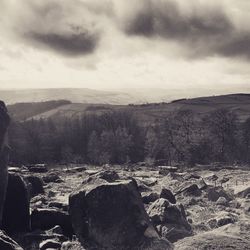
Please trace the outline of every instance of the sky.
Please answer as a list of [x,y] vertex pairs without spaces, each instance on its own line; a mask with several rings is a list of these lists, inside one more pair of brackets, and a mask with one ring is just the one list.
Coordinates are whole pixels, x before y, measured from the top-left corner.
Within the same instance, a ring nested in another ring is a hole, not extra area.
[[242,86],[250,86],[250,0],[244,0],[138,0],[134,1],[118,0],[0,0],[0,88],[50,88],[65,87],[101,89],[140,88],[160,88],[169,89],[202,88],[221,89],[243,92]]

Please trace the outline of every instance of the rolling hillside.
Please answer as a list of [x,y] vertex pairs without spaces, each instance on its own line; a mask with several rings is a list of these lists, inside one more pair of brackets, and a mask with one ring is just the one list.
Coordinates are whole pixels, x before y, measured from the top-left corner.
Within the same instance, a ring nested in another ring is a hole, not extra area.
[[[198,116],[203,116],[208,113],[219,108],[225,108],[236,112],[241,120],[244,120],[250,117],[250,94],[234,94],[232,95],[217,96],[207,97],[203,97],[191,99],[183,99],[174,101],[170,103],[161,103],[137,105],[121,105],[99,104],[68,103],[54,107],[51,107],[42,112],[37,111],[32,114],[29,109],[24,108],[23,104],[10,105],[9,110],[13,117],[20,119],[20,114],[27,119],[45,119],[49,118],[56,119],[60,119],[65,117],[70,118],[76,118],[86,114],[98,114],[114,110],[131,110],[139,119],[143,123],[149,123],[163,119],[170,113],[174,111],[190,109]],[[26,106],[34,107],[34,104],[25,104]]]

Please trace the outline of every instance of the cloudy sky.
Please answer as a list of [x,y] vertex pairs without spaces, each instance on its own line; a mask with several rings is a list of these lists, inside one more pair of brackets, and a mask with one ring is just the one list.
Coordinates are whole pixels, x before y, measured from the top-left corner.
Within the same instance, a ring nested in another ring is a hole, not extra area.
[[250,86],[250,0],[138,0],[134,1],[122,0],[0,0],[0,88],[18,88],[77,87],[103,89],[118,88],[214,88],[215,92],[219,88],[232,89],[242,93],[244,86]]

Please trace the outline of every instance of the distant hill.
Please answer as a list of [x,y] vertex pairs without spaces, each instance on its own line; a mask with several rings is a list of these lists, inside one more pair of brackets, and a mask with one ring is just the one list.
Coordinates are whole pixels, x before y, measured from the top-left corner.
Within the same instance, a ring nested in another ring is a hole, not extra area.
[[66,99],[74,103],[94,103],[121,104],[138,103],[137,99],[127,93],[111,91],[104,91],[88,89],[84,88],[80,89],[73,89],[62,88],[58,89],[32,89],[0,90],[0,100],[4,101],[8,104],[12,104],[24,102],[42,102],[54,100],[64,100]]
[[[202,88],[192,88],[188,88],[178,89],[163,89],[153,88],[125,89],[108,90],[108,91],[83,88],[63,88],[41,89],[26,89],[0,90],[0,100],[4,100],[6,104],[24,103],[39,102],[43,102],[55,100],[68,100],[73,103],[104,104],[118,105],[139,104],[151,103],[170,102],[176,99],[185,98],[193,98],[206,95],[210,96],[214,95],[214,91],[210,89]],[[216,94],[220,96],[220,93],[227,94],[231,94],[225,92],[225,88],[221,90],[216,90]],[[242,88],[242,90],[246,91],[246,88]]]
[[12,117],[13,118],[17,120],[25,120],[29,118],[43,113],[53,109],[59,108],[61,106],[68,105],[72,102],[65,100],[60,100],[56,101],[39,102],[35,103],[19,103],[11,105],[8,105],[8,110],[10,114]]
[[68,103],[62,103],[59,105],[54,106],[47,103],[30,103],[10,105],[9,108],[11,114],[17,119],[31,119],[29,118],[38,119],[42,118],[45,119],[49,118],[56,119],[60,119],[65,117],[70,118],[74,118],[79,117],[85,114],[100,114],[108,111],[117,110],[131,110],[134,114],[143,124],[150,123],[161,120],[168,116],[171,112],[179,110],[184,110],[188,109],[193,111],[196,116],[203,116],[210,112],[219,108],[225,108],[236,112],[241,120],[244,120],[250,117],[250,94],[233,94],[231,95],[227,95],[195,98],[191,99],[182,99],[173,101],[170,103],[157,103],[137,105],[121,105],[99,104]]

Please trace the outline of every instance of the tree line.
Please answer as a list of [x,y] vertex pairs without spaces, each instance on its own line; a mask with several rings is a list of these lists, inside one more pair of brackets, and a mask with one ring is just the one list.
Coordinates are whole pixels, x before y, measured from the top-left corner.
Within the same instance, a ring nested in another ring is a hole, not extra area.
[[161,162],[168,165],[180,163],[191,165],[198,164],[208,164],[213,162],[234,163],[250,163],[250,118],[242,122],[239,118],[236,113],[225,109],[218,109],[200,118],[190,110],[182,110],[169,114],[166,119],[154,124],[145,125],[141,125],[139,120],[135,117],[131,111],[112,111],[97,115],[86,115],[78,119],[64,119],[59,121],[55,121],[51,119],[42,120],[28,120],[21,122],[17,122],[13,121],[10,128],[9,135],[11,149],[10,162],[17,164],[56,163],[68,164],[69,163],[83,163],[100,165],[108,163],[113,164],[122,164],[135,163],[145,161],[150,163]]

